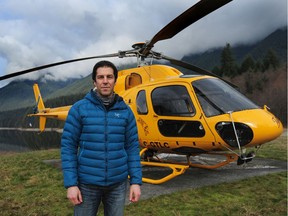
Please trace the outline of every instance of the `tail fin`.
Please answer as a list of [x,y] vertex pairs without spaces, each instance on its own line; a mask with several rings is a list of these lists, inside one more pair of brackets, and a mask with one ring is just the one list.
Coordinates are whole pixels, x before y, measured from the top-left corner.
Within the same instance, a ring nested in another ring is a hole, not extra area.
[[36,82],[33,86],[34,94],[36,102],[37,110],[39,112],[40,112],[45,109],[44,103],[42,97],[37,83]]
[[[33,89],[36,102],[36,106],[34,112],[34,114],[36,114],[40,112],[44,111],[45,107],[42,96],[41,95],[40,90],[37,83],[36,83],[33,85]],[[46,117],[44,116],[40,116],[39,119],[39,128],[42,133],[45,129],[46,121]]]
[[39,128],[42,133],[45,129],[46,121],[46,119],[48,118],[40,116],[39,119]]
[[33,114],[29,114],[28,116],[35,116],[39,117],[39,127],[41,132],[43,132],[45,130],[46,122],[47,118],[57,119],[60,120],[65,121],[68,114],[68,112],[71,106],[66,106],[51,108],[45,108],[43,100],[37,83],[33,85],[34,94],[36,102],[36,106]]

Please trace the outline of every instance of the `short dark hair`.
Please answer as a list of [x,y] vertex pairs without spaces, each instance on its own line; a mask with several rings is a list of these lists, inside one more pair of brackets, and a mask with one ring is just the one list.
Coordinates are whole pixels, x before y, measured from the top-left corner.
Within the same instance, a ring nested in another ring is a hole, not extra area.
[[109,67],[113,69],[114,76],[115,78],[115,82],[116,82],[118,75],[118,71],[116,67],[112,62],[103,60],[104,61],[100,61],[94,65],[92,73],[92,80],[94,80],[95,82],[97,71],[97,69],[101,67]]

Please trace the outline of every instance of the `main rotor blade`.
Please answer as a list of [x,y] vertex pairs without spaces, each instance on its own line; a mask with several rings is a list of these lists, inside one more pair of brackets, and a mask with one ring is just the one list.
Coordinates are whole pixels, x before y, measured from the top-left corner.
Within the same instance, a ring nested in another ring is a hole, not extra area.
[[148,43],[142,53],[145,57],[147,55],[156,42],[167,39],[171,38],[180,32],[193,23],[197,21],[205,16],[221,7],[226,4],[233,0],[200,0],[200,1],[191,7],[173,20],[158,32]]
[[114,53],[112,54],[103,55],[88,57],[75,59],[64,61],[53,63],[36,67],[21,71],[20,71],[13,73],[5,75],[0,77],[0,81],[3,80],[18,76],[32,72],[40,70],[47,68],[56,66],[64,64],[66,64],[74,62],[88,60],[98,58],[119,57],[119,53]]
[[188,69],[193,71],[197,73],[198,74],[202,74],[211,76],[216,77],[222,80],[231,86],[235,88],[239,88],[237,86],[232,83],[225,80],[221,77],[213,73],[201,68],[191,64],[166,56],[162,55],[162,58],[169,61],[172,64]]

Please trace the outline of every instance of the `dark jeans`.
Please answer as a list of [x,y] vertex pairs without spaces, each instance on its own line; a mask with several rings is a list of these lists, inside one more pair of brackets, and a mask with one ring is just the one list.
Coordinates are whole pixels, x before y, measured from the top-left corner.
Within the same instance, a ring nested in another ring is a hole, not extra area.
[[126,195],[127,181],[110,186],[104,187],[99,186],[79,184],[79,188],[82,195],[83,201],[82,203],[74,207],[74,216],[94,216],[97,214],[99,206],[102,200],[104,207],[104,216],[123,216],[124,214],[125,199]]

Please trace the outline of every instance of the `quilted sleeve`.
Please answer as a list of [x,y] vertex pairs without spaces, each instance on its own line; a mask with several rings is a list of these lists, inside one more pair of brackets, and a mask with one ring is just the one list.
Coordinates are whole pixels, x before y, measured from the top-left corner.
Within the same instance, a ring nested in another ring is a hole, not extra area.
[[81,120],[77,106],[72,106],[68,114],[63,131],[62,137],[61,140],[61,152],[62,168],[65,188],[66,188],[77,185],[78,181],[77,172],[77,155],[80,136],[82,126],[81,121]]
[[130,184],[137,184],[141,185],[142,183],[142,169],[140,161],[139,148],[139,144],[137,127],[135,118],[133,113],[129,107],[128,108],[129,111],[128,116],[128,121],[126,129],[126,150],[128,157],[128,170],[130,178]]

